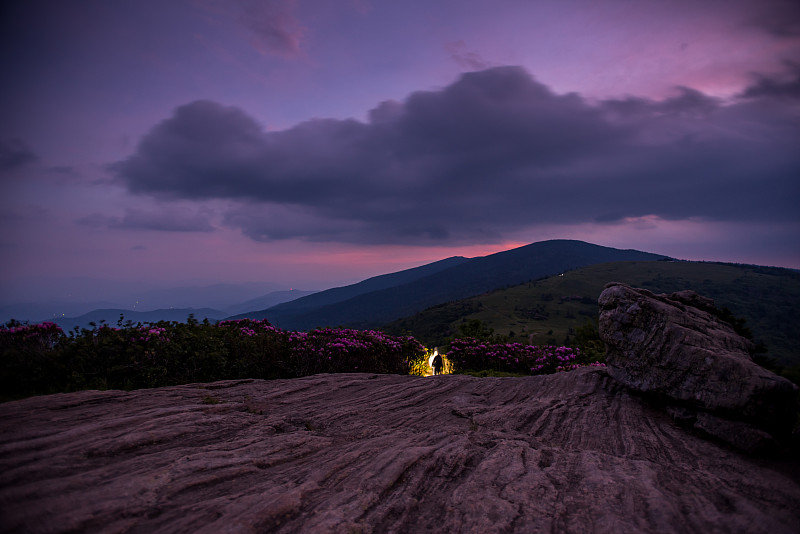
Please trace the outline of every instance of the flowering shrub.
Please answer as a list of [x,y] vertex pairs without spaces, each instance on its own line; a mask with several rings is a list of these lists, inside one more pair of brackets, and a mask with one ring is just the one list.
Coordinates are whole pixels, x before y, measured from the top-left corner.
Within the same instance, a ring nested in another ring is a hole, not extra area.
[[367,372],[409,374],[412,361],[425,353],[424,347],[412,337],[400,337],[390,336],[379,331],[361,331],[349,329],[334,329],[326,328],[314,330],[308,333],[300,332],[290,334],[291,358],[299,376],[326,372]]
[[[154,339],[168,342],[167,332],[166,328],[160,327],[140,326],[138,330],[140,334],[137,338],[132,338],[131,341],[136,341],[136,340],[145,342]],[[101,329],[110,327],[103,325]],[[113,330],[120,330],[118,329],[110,328]]]
[[389,336],[383,332],[325,328],[306,333],[284,331],[271,325],[268,321],[245,319],[212,324],[207,321],[200,323],[191,319],[187,323],[163,322],[122,326],[122,319],[116,328],[107,325],[70,332],[67,337],[56,324],[24,325],[13,321],[0,329],[0,397],[15,398],[27,395],[84,389],[130,389],[239,378],[289,378],[324,372],[334,373],[345,372],[408,373],[413,362],[424,358],[425,348],[413,338]]
[[588,365],[605,366],[598,362],[591,363],[583,360],[579,349],[562,346],[537,346],[518,343],[491,343],[473,338],[458,338],[451,343],[448,356],[458,371],[470,370],[474,371],[489,370],[529,375],[546,374],[571,370]]
[[20,323],[15,321],[11,321],[0,328],[0,342],[7,342],[13,339],[20,340],[24,339],[29,344],[43,348],[52,348],[54,345],[63,334],[62,329],[56,324],[52,322],[45,322],[38,324],[29,325]]
[[295,376],[288,367],[288,333],[271,325],[267,320],[240,319],[236,320],[222,321],[211,327],[210,336],[216,336],[221,343],[228,375],[232,377],[275,378],[283,378]]
[[[167,322],[122,325],[122,318],[114,328],[107,325],[82,330],[76,329],[67,335],[54,323],[27,325],[13,321],[0,328],[0,399],[10,399],[28,395],[85,389],[130,389],[240,378],[290,378],[319,373],[359,372],[413,374],[428,374],[428,351],[413,337],[390,336],[380,331],[324,328],[306,332],[283,331],[264,320],[242,320],[200,323],[190,318],[187,323]],[[485,370],[522,374],[540,374],[564,371],[592,364],[577,348],[525,345],[518,343],[497,343],[462,337],[452,342],[446,360],[446,371]]]
[[47,386],[59,376],[59,369],[52,364],[51,356],[60,341],[64,336],[62,329],[52,322],[29,325],[11,321],[0,328],[0,396],[11,396],[18,391],[48,391]]

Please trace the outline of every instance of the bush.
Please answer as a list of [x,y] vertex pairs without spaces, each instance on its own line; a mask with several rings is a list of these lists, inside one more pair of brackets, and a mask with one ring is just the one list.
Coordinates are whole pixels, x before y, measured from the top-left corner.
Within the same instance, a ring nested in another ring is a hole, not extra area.
[[546,374],[570,370],[588,365],[605,366],[599,362],[591,362],[581,356],[580,350],[564,346],[537,346],[518,343],[489,343],[473,338],[458,338],[451,343],[448,356],[458,372],[473,371],[493,371],[529,375]]
[[425,348],[412,337],[393,337],[378,331],[362,331],[347,329],[331,329],[327,328],[307,332],[296,332],[291,334],[290,367],[297,376],[302,376],[319,373],[363,372],[408,374],[411,369],[412,362],[424,357]]
[[5,400],[38,394],[87,389],[132,389],[240,378],[291,378],[319,373],[362,372],[409,374],[413,362],[425,357],[425,348],[413,338],[390,336],[378,331],[361,331],[346,329],[320,329],[308,333],[284,331],[273,326],[267,321],[246,319],[213,324],[191,320],[186,323],[162,322],[122,326],[122,317],[116,328],[105,325],[91,329],[76,329],[66,336],[56,324],[25,325],[13,321],[0,328],[0,382]]
[[55,349],[65,336],[60,327],[51,322],[31,325],[10,321],[0,329],[0,395],[4,398],[14,398],[25,394],[30,391],[51,392],[52,386],[63,373],[59,360],[51,357],[56,353]]

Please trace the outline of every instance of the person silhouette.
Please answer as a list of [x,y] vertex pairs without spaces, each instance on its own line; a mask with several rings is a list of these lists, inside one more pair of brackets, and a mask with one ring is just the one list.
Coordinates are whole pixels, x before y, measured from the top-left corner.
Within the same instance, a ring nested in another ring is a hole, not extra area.
[[432,360],[433,375],[438,375],[442,374],[443,361],[441,355],[438,354],[438,348],[436,348]]

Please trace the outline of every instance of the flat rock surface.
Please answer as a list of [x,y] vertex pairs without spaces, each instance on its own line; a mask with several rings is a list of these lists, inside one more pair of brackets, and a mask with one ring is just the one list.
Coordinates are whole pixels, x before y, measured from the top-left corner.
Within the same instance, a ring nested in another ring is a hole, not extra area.
[[754,459],[680,429],[665,415],[619,387],[602,369],[586,369],[554,375],[524,378],[421,377],[358,374],[320,375],[293,380],[217,382],[129,392],[91,391],[32,398],[0,405],[0,532],[228,533],[279,532],[514,532],[788,533],[800,530],[800,491],[796,464]]

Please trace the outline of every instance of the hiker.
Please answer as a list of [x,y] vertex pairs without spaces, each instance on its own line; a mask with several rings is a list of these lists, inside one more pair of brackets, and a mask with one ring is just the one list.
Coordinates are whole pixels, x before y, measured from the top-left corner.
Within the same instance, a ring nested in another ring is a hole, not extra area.
[[442,374],[443,361],[441,355],[438,354],[438,347],[434,353],[432,361],[433,374],[438,375]]

